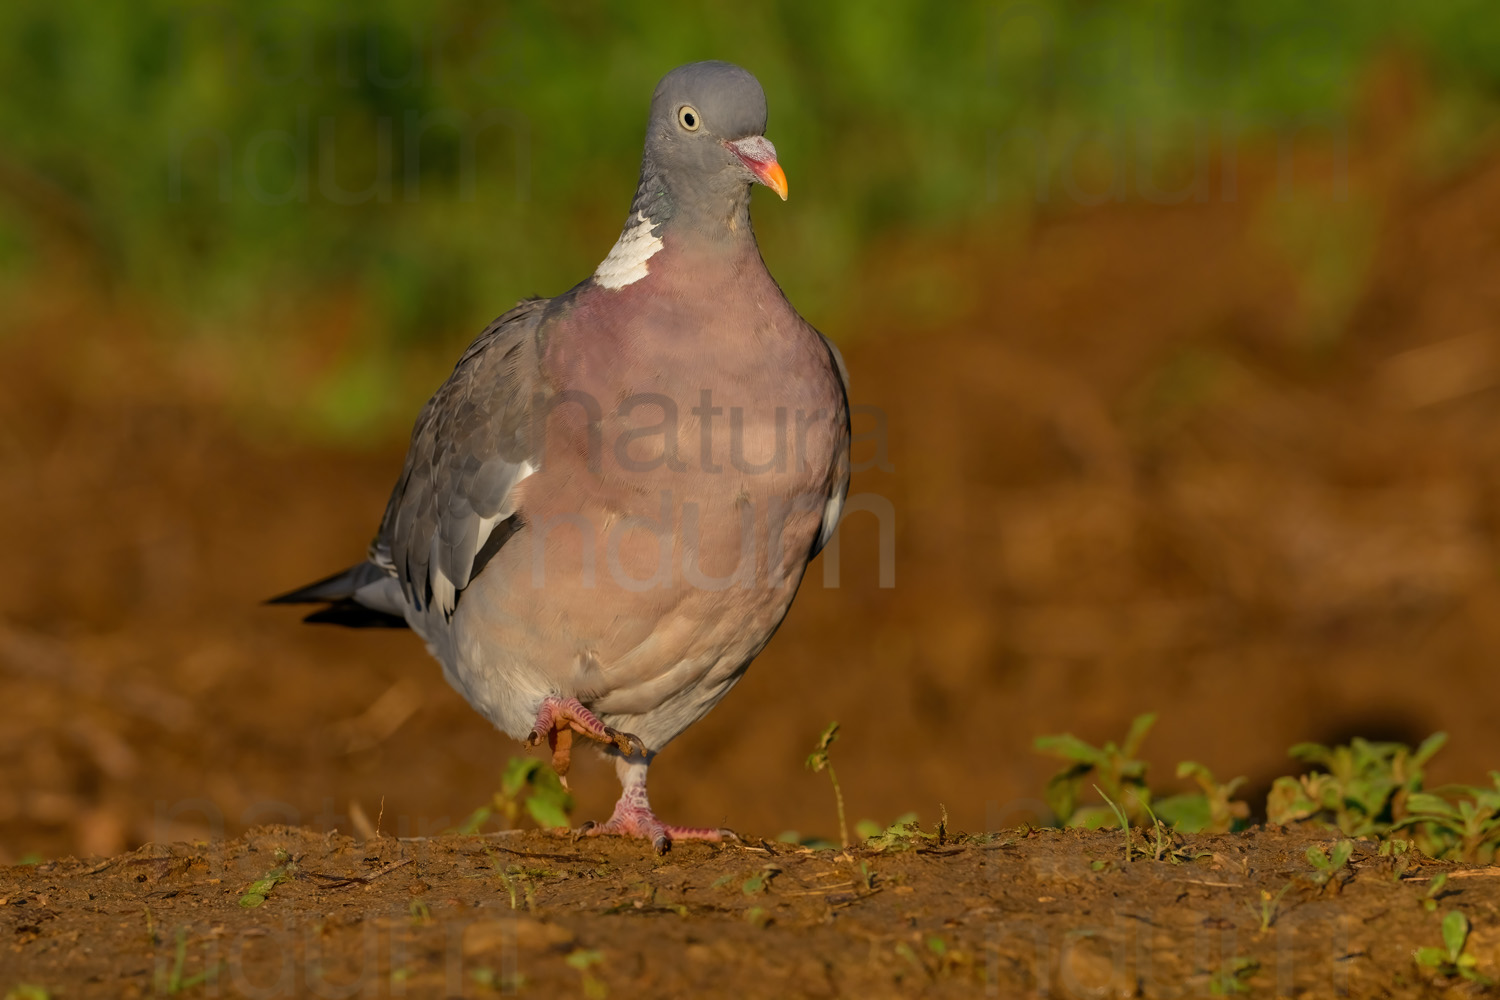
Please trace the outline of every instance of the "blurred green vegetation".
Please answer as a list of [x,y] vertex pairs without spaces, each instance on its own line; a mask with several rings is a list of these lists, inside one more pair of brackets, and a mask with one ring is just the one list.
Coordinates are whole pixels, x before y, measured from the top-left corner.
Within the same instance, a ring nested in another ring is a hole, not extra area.
[[86,257],[103,283],[164,310],[175,336],[257,351],[286,333],[287,316],[341,294],[358,303],[349,333],[293,408],[311,425],[354,434],[411,415],[403,358],[429,354],[446,358],[482,324],[523,295],[556,293],[586,275],[614,239],[633,188],[647,102],[656,78],[677,63],[723,57],[756,71],[769,93],[772,136],[791,180],[791,204],[761,203],[756,222],[770,266],[805,313],[843,339],[833,317],[854,303],[856,273],[876,236],[967,229],[1052,201],[1139,194],[1084,180],[1091,157],[1162,162],[1205,138],[1336,132],[1372,59],[1392,50],[1424,64],[1443,96],[1433,144],[1450,159],[1491,122],[1500,90],[1500,11],[1491,0],[1449,0],[1433,5],[1335,0],[1317,7],[1287,0],[1104,4],[1073,0],[934,6],[914,0],[770,0],[727,8],[675,0],[639,5],[317,0],[256,6],[143,0],[126,6],[67,0],[10,0],[0,17],[0,292],[18,287],[57,245]]

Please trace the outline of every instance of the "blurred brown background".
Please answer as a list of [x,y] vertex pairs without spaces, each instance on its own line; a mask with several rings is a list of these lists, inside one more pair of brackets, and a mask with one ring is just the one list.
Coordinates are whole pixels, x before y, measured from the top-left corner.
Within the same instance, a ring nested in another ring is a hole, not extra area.
[[[960,829],[1025,818],[1053,765],[1029,749],[1034,736],[1068,729],[1093,741],[1120,737],[1136,712],[1162,713],[1145,753],[1164,787],[1177,760],[1195,759],[1264,791],[1295,741],[1453,735],[1435,777],[1478,781],[1499,759],[1500,648],[1500,156],[1490,88],[1461,89],[1410,45],[1372,44],[1350,67],[1329,128],[1195,132],[1152,162],[1153,189],[1114,146],[1069,150],[1043,193],[998,119],[967,147],[954,210],[811,231],[858,159],[830,138],[783,155],[794,189],[787,205],[756,199],[764,255],[795,301],[844,347],[857,401],[887,415],[886,445],[860,443],[854,491],[888,497],[896,513],[893,589],[879,587],[876,519],[855,513],[842,529],[840,587],[826,589],[816,562],[783,629],[727,701],[664,753],[653,773],[653,804],[671,821],[724,825],[762,836],[835,830],[830,789],[801,763],[827,721],[844,726],[834,754],[853,820],[946,810]],[[412,634],[315,628],[258,601],[348,564],[364,551],[401,461],[407,425],[467,337],[524,292],[554,293],[588,271],[611,242],[632,181],[638,119],[655,77],[693,46],[679,39],[629,73],[627,124],[610,144],[609,196],[579,207],[538,288],[487,283],[407,340],[378,340],[384,300],[345,274],[289,286],[258,271],[242,311],[197,313],[121,264],[96,200],[112,197],[22,150],[0,160],[0,203],[19,244],[4,278],[0,340],[0,859],[118,851],[152,839],[197,837],[271,821],[349,828],[351,805],[401,833],[441,830],[487,800],[515,746],[454,694]],[[580,819],[608,813],[615,779],[592,757],[575,770]],[[798,73],[718,49],[758,70],[772,95],[772,138]],[[565,209],[566,197],[539,184],[507,240]],[[535,137],[534,171],[547,172],[546,137]],[[361,357],[393,358],[367,381]],[[898,197],[873,180],[870,206]],[[533,83],[553,71],[526,55]],[[576,118],[606,113],[582,98]],[[895,132],[922,157],[918,133]]]

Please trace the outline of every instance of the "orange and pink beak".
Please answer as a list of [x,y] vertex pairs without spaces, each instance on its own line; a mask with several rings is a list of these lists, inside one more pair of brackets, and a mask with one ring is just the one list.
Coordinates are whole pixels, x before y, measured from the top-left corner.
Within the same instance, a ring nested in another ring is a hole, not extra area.
[[776,192],[783,201],[787,199],[788,189],[786,175],[776,159],[776,151],[772,143],[762,136],[751,136],[743,139],[724,143],[745,165],[759,182]]

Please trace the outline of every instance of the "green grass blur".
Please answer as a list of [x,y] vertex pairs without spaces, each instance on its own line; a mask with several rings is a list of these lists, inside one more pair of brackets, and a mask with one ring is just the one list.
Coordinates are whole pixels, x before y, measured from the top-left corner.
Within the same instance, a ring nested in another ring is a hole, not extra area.
[[964,230],[1029,212],[1054,177],[1051,154],[1123,140],[1144,161],[1169,158],[1210,130],[1240,135],[1302,133],[1337,127],[1372,60],[1394,51],[1424,64],[1442,93],[1438,140],[1455,157],[1493,115],[1500,92],[1500,11],[1491,0],[1450,0],[1437,4],[1335,0],[1315,7],[1289,0],[1231,0],[1103,5],[1073,0],[935,6],[915,0],[771,0],[725,7],[673,0],[641,5],[315,0],[257,6],[141,0],[128,6],[67,0],[12,0],[0,9],[0,287],[7,298],[53,262],[47,247],[87,258],[92,279],[165,315],[164,336],[212,344],[228,357],[251,356],[287,334],[282,322],[336,292],[358,303],[351,338],[288,409],[303,424],[350,436],[410,416],[407,358],[447,358],[488,319],[523,295],[556,293],[585,276],[613,241],[633,187],[647,101],[656,78],[676,64],[702,58],[728,58],[756,71],[769,93],[772,136],[791,180],[791,204],[760,203],[756,220],[771,267],[802,310],[838,337],[852,336],[833,322],[860,292],[855,277],[879,237]]

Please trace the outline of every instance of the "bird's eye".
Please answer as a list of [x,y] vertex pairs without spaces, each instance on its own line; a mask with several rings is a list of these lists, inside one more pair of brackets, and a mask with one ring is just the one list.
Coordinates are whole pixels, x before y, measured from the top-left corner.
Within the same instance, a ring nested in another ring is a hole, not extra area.
[[679,108],[678,116],[680,125],[687,131],[696,131],[700,126],[700,117],[697,111],[691,106],[686,105]]

